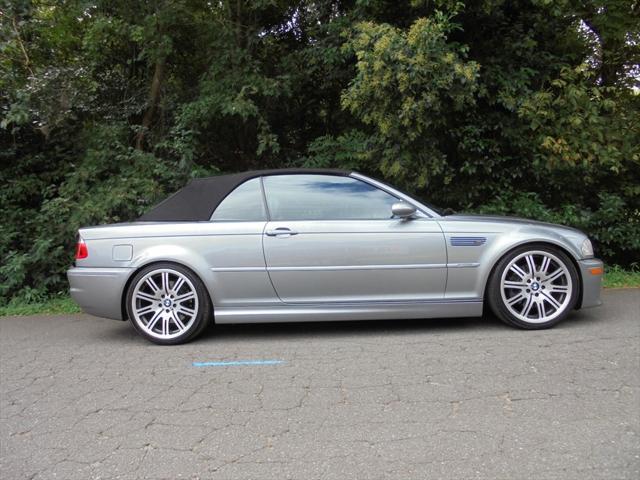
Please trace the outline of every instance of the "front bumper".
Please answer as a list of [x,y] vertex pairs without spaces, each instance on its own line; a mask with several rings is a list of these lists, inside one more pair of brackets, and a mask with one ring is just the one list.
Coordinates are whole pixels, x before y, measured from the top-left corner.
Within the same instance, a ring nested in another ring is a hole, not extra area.
[[[579,308],[586,308],[598,306],[602,304],[601,295],[604,266],[603,261],[593,258],[595,259],[585,259],[578,261],[579,269],[582,281],[582,300]],[[600,273],[594,274],[594,272],[600,271]]]
[[122,312],[122,297],[126,283],[134,269],[128,268],[107,268],[75,267],[67,270],[67,275],[70,286],[70,293],[75,302],[81,307],[83,311],[96,316],[120,320],[124,320]]

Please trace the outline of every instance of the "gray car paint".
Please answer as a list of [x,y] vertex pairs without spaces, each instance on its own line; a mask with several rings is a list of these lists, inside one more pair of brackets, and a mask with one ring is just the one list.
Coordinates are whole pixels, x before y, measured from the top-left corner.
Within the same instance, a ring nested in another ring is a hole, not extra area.
[[[590,275],[589,269],[603,265],[598,259],[581,257],[581,244],[588,236],[572,228],[517,218],[461,215],[441,216],[431,209],[389,186],[358,174],[351,174],[417,207],[417,213],[413,219],[345,221],[125,223],[79,229],[79,235],[86,243],[90,255],[68,271],[71,295],[86,313],[109,318],[125,319],[123,301],[130,278],[142,267],[160,261],[176,262],[190,268],[204,283],[212,300],[216,323],[412,318],[477,316],[482,314],[485,288],[493,267],[500,258],[515,247],[529,243],[542,242],[560,247],[574,260],[582,279],[582,308],[600,304],[601,276]],[[289,228],[295,235],[266,235],[277,228]]]

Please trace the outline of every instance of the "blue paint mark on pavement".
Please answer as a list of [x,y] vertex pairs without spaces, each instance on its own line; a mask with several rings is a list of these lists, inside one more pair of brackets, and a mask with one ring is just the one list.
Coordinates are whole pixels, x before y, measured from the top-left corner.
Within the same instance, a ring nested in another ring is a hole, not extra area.
[[286,362],[282,360],[247,360],[245,361],[224,361],[202,362],[194,362],[191,364],[195,367],[214,367],[235,366],[258,365],[273,365],[282,364]]

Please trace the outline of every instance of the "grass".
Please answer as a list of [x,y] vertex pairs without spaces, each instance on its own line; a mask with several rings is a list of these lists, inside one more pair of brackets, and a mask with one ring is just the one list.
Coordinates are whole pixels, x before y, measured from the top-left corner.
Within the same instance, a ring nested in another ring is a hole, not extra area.
[[38,315],[51,315],[64,314],[79,313],[80,309],[74,301],[69,296],[63,295],[59,295],[46,300],[35,302],[26,302],[13,299],[6,305],[0,306],[0,316],[15,316]]
[[605,288],[627,288],[640,287],[640,268],[634,266],[630,269],[624,269],[616,265],[605,267],[604,281],[603,283]]
[[[15,299],[11,300],[8,304],[0,307],[0,316],[52,315],[71,314],[81,312],[76,303],[69,297],[65,295],[59,295],[46,300],[35,302],[26,302]],[[640,288],[640,268],[634,266],[630,269],[625,269],[615,266],[606,267],[603,284],[605,288]]]

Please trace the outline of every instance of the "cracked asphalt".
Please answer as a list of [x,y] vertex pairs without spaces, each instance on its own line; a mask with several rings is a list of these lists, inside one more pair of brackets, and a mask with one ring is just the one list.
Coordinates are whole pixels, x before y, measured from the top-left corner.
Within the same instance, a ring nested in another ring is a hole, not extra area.
[[[640,290],[605,291],[603,307],[580,311],[550,331],[522,331],[509,328],[494,318],[344,323],[215,326],[193,343],[175,347],[156,347],[137,336],[129,324],[81,315],[0,318],[0,479],[26,479],[388,479],[430,478],[535,479],[640,479]],[[193,361],[282,360],[283,364],[210,367],[193,367]]]

